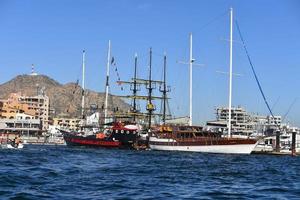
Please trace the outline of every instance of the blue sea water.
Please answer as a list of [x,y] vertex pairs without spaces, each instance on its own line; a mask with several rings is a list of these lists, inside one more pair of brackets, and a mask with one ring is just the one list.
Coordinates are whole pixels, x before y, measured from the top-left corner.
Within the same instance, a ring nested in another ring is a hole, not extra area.
[[105,149],[78,148],[62,146],[27,146],[21,150],[0,150],[0,199],[300,199],[300,157],[256,155],[226,155],[174,152],[140,151]]

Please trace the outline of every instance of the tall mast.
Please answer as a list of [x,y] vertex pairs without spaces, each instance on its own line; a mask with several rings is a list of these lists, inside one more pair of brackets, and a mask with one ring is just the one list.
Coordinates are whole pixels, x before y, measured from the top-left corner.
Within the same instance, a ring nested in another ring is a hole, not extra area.
[[228,137],[231,137],[231,118],[232,100],[232,54],[233,34],[233,8],[230,8],[230,55],[229,68],[230,66],[229,75],[229,109],[228,126]]
[[82,115],[83,120],[85,118],[84,114],[85,104],[85,50],[83,50],[82,59],[82,103],[81,107],[82,111],[81,109],[82,113],[81,113]]
[[193,61],[192,48],[192,33],[190,33],[190,46],[189,63],[189,70],[190,72],[189,77],[190,81],[189,86],[189,124],[191,127],[193,123],[192,122],[192,77],[193,79],[192,74]]
[[154,105],[152,103],[152,89],[153,91],[152,84],[152,76],[151,78],[152,70],[151,72],[152,64],[152,48],[150,48],[150,53],[149,70],[149,78],[148,83],[149,81],[148,90],[148,102],[147,107],[149,120],[148,123],[148,128],[150,131],[151,125],[152,113],[154,109]]
[[[133,87],[134,85],[133,90],[133,97],[134,95],[133,102],[133,110],[135,114],[137,111],[136,101],[137,89],[137,79],[136,81],[137,77],[137,52],[135,55],[135,60],[134,75],[134,80],[133,85],[134,83]],[[136,116],[134,113],[133,118],[134,122],[136,120]]]
[[163,86],[163,92],[162,90],[163,94],[163,116],[162,121],[163,119],[163,124],[165,124],[166,120],[166,102],[167,94],[166,79],[166,53],[164,56],[164,73],[163,77],[164,75]]
[[108,106],[108,100],[109,84],[109,73],[110,67],[111,47],[111,43],[109,39],[108,46],[108,50],[107,61],[107,65],[106,82],[105,98],[104,113],[104,119],[105,117],[104,121],[105,125],[107,122]]
[[[177,63],[188,64],[189,66],[189,125],[192,126],[193,124],[193,97],[193,84],[192,86],[193,80],[193,65],[195,61],[195,59],[193,57],[193,48],[192,33],[190,33],[190,38],[189,36],[190,41],[188,42],[190,42],[189,47],[190,45],[189,56],[189,60],[188,62],[184,62],[180,61]],[[203,64],[202,64],[196,64],[194,65],[203,66]]]

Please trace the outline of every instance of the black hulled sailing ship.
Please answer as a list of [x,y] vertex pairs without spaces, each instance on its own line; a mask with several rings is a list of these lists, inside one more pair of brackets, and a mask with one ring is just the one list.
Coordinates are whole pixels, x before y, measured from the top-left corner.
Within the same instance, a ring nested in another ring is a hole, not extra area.
[[[110,122],[107,121],[108,117],[108,101],[109,79],[109,71],[111,58],[110,51],[110,40],[109,42],[108,53],[107,68],[106,85],[104,111],[104,125],[101,131],[95,133],[87,134],[91,131],[86,131],[84,126],[82,127],[82,131],[77,132],[75,131],[68,132],[64,131],[63,132],[64,139],[67,145],[72,146],[86,146],[99,147],[122,148],[133,148],[134,145],[139,135],[138,133],[140,128],[135,124],[128,122],[116,122],[118,121]],[[84,84],[85,56],[85,52],[83,52],[83,62],[82,66],[83,70],[83,81],[82,89],[83,87],[82,98],[82,116],[83,122],[85,121],[84,108]]]

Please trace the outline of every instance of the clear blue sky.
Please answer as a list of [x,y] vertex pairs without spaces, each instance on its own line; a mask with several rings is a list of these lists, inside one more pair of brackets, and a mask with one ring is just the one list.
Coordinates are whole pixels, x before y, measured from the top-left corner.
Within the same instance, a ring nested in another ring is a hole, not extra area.
[[[196,0],[183,1],[169,0],[113,0],[109,1],[75,0],[29,0],[25,1],[7,0],[0,0],[0,83],[4,83],[19,74],[30,74],[31,63],[35,64],[38,73],[47,75],[63,83],[74,82],[80,77],[81,53],[84,48],[87,52],[87,87],[97,91],[104,91],[105,68],[108,39],[112,40],[112,53],[116,60],[121,79],[129,79],[133,72],[133,58],[136,51],[139,56],[139,73],[141,77],[146,76],[148,61],[147,55],[149,47],[153,48],[154,77],[160,80],[162,69],[162,55],[165,50],[168,56],[168,81],[172,87],[171,100],[170,104],[173,112],[177,115],[188,115],[188,66],[177,64],[175,60],[188,60],[188,34],[193,31],[194,43],[194,57],[198,63],[204,63],[206,67],[194,67],[194,109],[195,123],[199,124],[215,118],[215,106],[221,105],[226,106],[228,101],[228,76],[216,73],[216,71],[228,71],[229,44],[226,40],[229,36],[229,15],[227,11],[231,5],[234,9],[234,17],[238,20],[258,75],[268,100],[271,106],[279,99],[274,109],[275,115],[284,115],[295,98],[299,98],[288,115],[287,119],[294,124],[300,126],[300,100],[299,95],[300,77],[300,1],[294,0],[253,0],[249,1],[211,0],[204,1]],[[237,41],[234,45],[234,72],[244,74],[240,77],[234,77],[233,88],[233,106],[241,105],[251,112],[263,114],[268,114],[255,82],[248,63],[241,45]],[[116,94],[124,94],[115,83],[111,83],[112,87],[111,91]],[[116,80],[116,73],[112,70],[112,81]],[[235,40],[239,41],[238,35],[235,28],[234,36]]]

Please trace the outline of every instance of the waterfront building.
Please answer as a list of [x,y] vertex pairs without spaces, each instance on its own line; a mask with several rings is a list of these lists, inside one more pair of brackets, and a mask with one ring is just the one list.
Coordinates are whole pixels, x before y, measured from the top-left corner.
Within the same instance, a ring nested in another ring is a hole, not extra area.
[[[36,120],[41,121],[40,129],[44,131],[48,129],[49,121],[49,99],[46,95],[28,96],[23,96],[19,93],[12,93],[7,100],[1,100],[0,107],[0,118],[3,119],[17,119],[17,115],[20,118],[25,117],[25,120],[33,119],[34,118]],[[19,114],[24,114],[24,116],[23,116]]]
[[18,119],[0,119],[0,132],[3,133],[14,133],[22,135],[39,135],[40,132],[41,134],[41,123],[40,119],[36,119],[30,118],[32,119],[26,119],[20,118]]
[[45,95],[39,95],[35,96],[30,96],[32,97],[24,96],[20,96],[20,101],[23,103],[28,105],[30,110],[33,110],[35,113],[36,118],[40,119],[42,123],[42,130],[47,130],[49,125],[49,97],[48,97]]
[[60,129],[67,130],[71,130],[78,131],[81,123],[82,119],[76,118],[53,118],[53,125],[60,128]]
[[282,126],[281,125],[281,116],[275,116],[273,117],[269,115],[267,117],[267,121],[268,125]]
[[[231,124],[232,132],[236,134],[245,135],[249,136],[254,133],[257,135],[265,135],[267,130],[272,130],[272,132],[280,127],[281,127],[281,116],[275,116],[273,117],[269,115],[265,116],[251,113],[247,112],[244,108],[240,107],[232,107],[231,112]],[[207,125],[210,129],[211,127],[218,128],[222,132],[227,129],[227,124],[229,116],[229,111],[227,107],[217,107],[216,110],[216,120],[207,122]]]
[[9,95],[8,99],[4,100],[0,100],[0,118],[5,119],[14,119],[16,118],[16,114],[20,113],[24,113],[29,115],[33,115],[36,113],[32,110],[30,110],[28,105],[23,103],[19,101],[20,94],[16,93],[13,93]]
[[[252,118],[250,114],[246,112],[246,110],[241,107],[232,107],[231,112],[231,126],[232,132],[241,133],[250,133],[253,131],[254,125]],[[220,121],[222,125],[226,124],[227,127],[227,122],[229,118],[229,109],[226,107],[218,107],[216,110],[216,118],[219,123]]]

